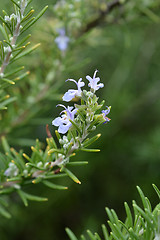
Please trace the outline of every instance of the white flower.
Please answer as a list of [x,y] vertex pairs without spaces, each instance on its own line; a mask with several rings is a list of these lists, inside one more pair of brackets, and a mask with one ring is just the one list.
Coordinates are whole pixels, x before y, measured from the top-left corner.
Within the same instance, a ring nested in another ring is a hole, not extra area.
[[88,86],[95,92],[96,91],[100,88],[104,87],[104,84],[102,83],[97,84],[100,80],[100,78],[98,77],[96,77],[96,73],[99,71],[97,69],[94,73],[93,78],[92,78],[88,75],[87,74],[86,78],[89,82]]
[[65,108],[66,109],[61,112],[61,117],[58,117],[52,121],[52,125],[57,126],[58,128],[58,132],[64,134],[67,132],[72,125],[73,124],[69,121],[72,120],[73,122],[74,118],[75,113],[76,115],[77,109],[73,109],[73,107],[69,107],[68,105],[67,109],[64,105],[59,104],[58,106],[61,106]]
[[81,77],[78,81],[78,83],[73,79],[69,79],[65,81],[72,81],[76,83],[78,89],[77,90],[71,89],[70,89],[65,93],[63,97],[62,96],[63,101],[69,102],[70,101],[74,98],[76,97],[80,97],[82,92],[81,87],[82,87],[86,84],[83,82],[82,83],[82,79]]
[[69,36],[68,38],[65,34],[65,29],[63,28],[61,29],[58,30],[58,31],[60,35],[55,39],[55,42],[60,50],[63,51],[65,51],[67,49],[69,41],[70,41]]

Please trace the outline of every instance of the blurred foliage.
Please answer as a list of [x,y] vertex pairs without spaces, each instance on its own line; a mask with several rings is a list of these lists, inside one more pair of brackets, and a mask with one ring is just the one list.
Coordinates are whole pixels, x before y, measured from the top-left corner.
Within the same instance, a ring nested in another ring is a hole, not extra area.
[[[87,236],[82,235],[80,236],[81,240],[87,240],[85,239],[96,240],[100,240],[104,238],[106,240],[117,240],[121,239],[124,240],[128,239],[133,240],[158,240],[160,235],[159,227],[160,219],[160,204],[157,204],[155,208],[153,210],[150,201],[144,194],[140,187],[137,187],[142,203],[143,207],[141,207],[137,204],[135,200],[134,199],[132,203],[133,207],[133,213],[131,210],[126,201],[124,205],[126,213],[126,218],[124,222],[119,219],[115,211],[106,207],[106,211],[109,220],[107,221],[108,225],[109,226],[111,231],[108,231],[108,230],[104,223],[102,226],[103,238],[101,238],[101,237],[97,232],[93,233],[89,230],[87,230]],[[78,240],[74,233],[68,228],[66,228],[66,231],[71,240]],[[160,192],[158,188],[153,184],[153,186],[159,198],[160,198]]]
[[[100,12],[96,5],[89,14],[87,9],[88,19],[73,34],[73,40],[64,58],[60,53],[54,41],[57,34],[55,28],[56,22],[53,12],[53,4],[57,1],[36,1],[32,2],[36,9],[40,9],[49,3],[49,10],[43,19],[32,28],[32,43],[41,42],[41,46],[37,52],[21,60],[21,65],[25,65],[32,73],[25,80],[9,90],[9,94],[20,97],[20,101],[14,104],[14,109],[9,105],[8,114],[4,112],[5,122],[0,122],[0,132],[5,131],[9,142],[18,149],[23,147],[30,154],[30,149],[26,147],[31,145],[37,137],[44,143],[46,137],[45,124],[50,122],[56,115],[55,106],[65,90],[63,84],[65,79],[83,77],[97,68],[105,81],[105,87],[100,93],[112,107],[111,117],[112,121],[108,126],[102,126],[100,130],[104,133],[95,146],[101,149],[101,153],[82,153],[78,156],[79,160],[89,160],[89,166],[74,170],[83,184],[79,186],[73,184],[66,193],[51,191],[43,187],[29,190],[36,194],[40,193],[50,199],[47,203],[31,203],[27,209],[23,207],[18,197],[13,194],[11,199],[7,199],[14,217],[9,221],[4,219],[0,220],[1,239],[21,239],[25,240],[40,239],[67,239],[64,228],[69,226],[78,237],[82,233],[82,229],[89,229],[94,232],[100,232],[101,224],[106,218],[104,211],[104,206],[115,209],[122,221],[126,215],[122,206],[124,201],[131,203],[131,199],[138,199],[134,185],[140,185],[154,206],[158,201],[152,190],[151,183],[155,183],[159,187],[160,171],[160,129],[159,125],[160,119],[160,83],[159,79],[160,73],[159,61],[160,57],[160,31],[159,27],[160,17],[160,1],[134,0],[127,1],[123,6],[116,8],[95,26],[83,34],[83,30],[88,23],[99,16]],[[5,9],[9,9],[9,0],[0,4]],[[100,1],[102,6],[110,1]],[[71,184],[67,178],[65,184]],[[65,180],[58,182],[63,185]],[[99,1],[87,1],[91,3]],[[47,82],[49,87],[45,88]]]

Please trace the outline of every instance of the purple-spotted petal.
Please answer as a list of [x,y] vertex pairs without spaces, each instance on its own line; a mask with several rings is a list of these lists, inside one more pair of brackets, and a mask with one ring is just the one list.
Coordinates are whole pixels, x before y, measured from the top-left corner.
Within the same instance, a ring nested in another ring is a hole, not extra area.
[[106,110],[102,110],[103,117],[105,121],[104,124],[110,121],[111,119],[105,116],[108,115],[110,112],[111,107],[106,106],[107,109]]
[[110,112],[111,107],[106,106],[107,109],[106,110],[102,110],[102,112],[104,115],[105,116],[109,114]]

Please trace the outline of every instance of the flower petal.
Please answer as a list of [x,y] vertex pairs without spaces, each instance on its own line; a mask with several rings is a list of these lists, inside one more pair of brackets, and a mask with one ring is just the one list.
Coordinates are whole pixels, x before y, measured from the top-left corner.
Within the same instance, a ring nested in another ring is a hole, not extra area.
[[58,131],[60,133],[65,134],[69,129],[71,125],[72,124],[63,125],[63,124],[59,126]]
[[55,118],[52,122],[52,125],[57,126],[59,126],[62,122],[62,118],[60,117]]
[[104,84],[102,83],[98,84],[97,83],[96,90],[98,90],[99,88],[103,88],[104,86]]
[[91,82],[92,82],[93,79],[88,75],[87,74],[86,79]]
[[77,92],[77,90],[69,90],[64,94],[63,98],[62,96],[63,101],[69,102],[70,101],[74,98],[75,98],[75,96]]
[[94,73],[93,78],[92,78],[88,75],[87,74],[86,78],[89,82],[88,86],[92,89],[94,90],[94,92],[100,88],[104,87],[104,84],[103,83],[97,84],[100,80],[100,78],[95,76],[97,75],[96,74],[98,70],[97,69]]

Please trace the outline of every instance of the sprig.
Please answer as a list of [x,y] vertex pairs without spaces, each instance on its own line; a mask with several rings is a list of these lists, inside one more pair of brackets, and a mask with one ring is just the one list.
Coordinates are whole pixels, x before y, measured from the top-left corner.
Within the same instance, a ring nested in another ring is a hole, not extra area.
[[32,36],[29,34],[26,36],[20,38],[20,36],[38,20],[45,12],[48,6],[45,7],[36,17],[32,18],[34,11],[33,9],[30,9],[28,13],[26,10],[29,4],[29,0],[22,0],[18,2],[11,0],[13,4],[15,10],[16,11],[9,16],[4,10],[3,12],[3,16],[0,16],[0,20],[3,24],[0,24],[0,30],[4,38],[4,40],[0,42],[0,66],[1,64],[0,71],[0,90],[2,91],[1,96],[4,96],[0,100],[0,110],[6,109],[6,105],[13,101],[13,97],[11,101],[4,101],[6,97],[4,89],[10,85],[14,84],[28,75],[29,71],[21,73],[24,68],[23,66],[16,68],[11,72],[7,72],[7,67],[12,63],[27,55],[36,49],[40,45],[38,44],[29,48],[30,42],[25,42]]
[[81,79],[77,82],[71,78],[70,81],[76,82],[78,90],[68,90],[68,92],[64,94],[63,99],[68,102],[78,96],[81,104],[75,104],[75,106],[70,106],[66,107],[61,104],[57,105],[65,109],[61,112],[61,116],[52,121],[53,125],[58,126],[58,130],[55,131],[56,140],[52,135],[47,124],[46,129],[48,137],[46,140],[47,144],[46,148],[42,149],[38,139],[35,146],[31,146],[32,153],[30,157],[22,151],[18,152],[13,148],[10,148],[5,137],[2,137],[2,143],[5,153],[0,160],[1,167],[0,178],[0,194],[9,194],[16,191],[26,207],[28,204],[28,200],[45,201],[46,199],[40,197],[32,196],[31,194],[24,192],[23,187],[30,184],[37,184],[41,183],[48,187],[53,189],[66,190],[67,186],[58,185],[52,182],[56,178],[67,176],[77,183],[81,184],[80,180],[75,175],[69,168],[70,165],[83,165],[87,162],[79,161],[71,161],[78,151],[98,152],[100,149],[89,149],[88,147],[97,140],[98,140],[101,134],[97,134],[90,138],[89,134],[93,132],[99,124],[109,122],[110,119],[106,116],[110,111],[110,106],[105,110],[100,111],[104,104],[98,104],[98,98],[95,93],[100,88],[104,86],[102,83],[98,84],[100,78],[96,76],[97,71],[96,69],[93,78],[86,76],[89,82],[88,86],[90,90],[84,90],[80,89],[86,84]]
[[[98,234],[99,233],[93,233],[89,230],[87,230],[87,239],[83,234],[79,239],[84,240],[88,239],[93,240],[99,240],[103,239],[108,240],[117,240],[121,239],[124,240],[128,239],[133,240],[158,240],[160,236],[160,230],[159,226],[160,222],[160,204],[157,204],[153,210],[152,209],[151,204],[149,200],[144,194],[140,187],[136,186],[139,193],[143,206],[144,207],[140,207],[134,200],[133,203],[133,212],[132,210],[126,202],[124,203],[126,214],[126,218],[124,222],[120,221],[115,211],[112,209],[107,208],[105,209],[109,219],[108,224],[110,228],[110,233],[108,230],[108,226],[106,227],[103,223],[102,227],[103,237],[102,239]],[[69,228],[65,228],[68,235],[71,240],[78,240],[78,239],[74,234]],[[159,198],[160,198],[160,191],[157,187],[157,186],[153,184],[153,188],[154,188]]]

